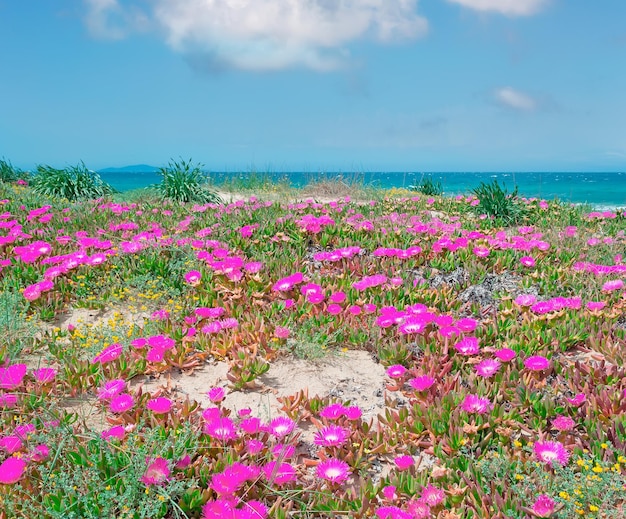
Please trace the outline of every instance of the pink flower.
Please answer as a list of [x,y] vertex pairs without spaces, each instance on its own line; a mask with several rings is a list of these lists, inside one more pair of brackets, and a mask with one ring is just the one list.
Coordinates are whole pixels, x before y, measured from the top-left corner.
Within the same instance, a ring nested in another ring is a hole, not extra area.
[[534,371],[540,371],[548,369],[550,366],[548,359],[542,356],[537,355],[526,358],[524,362],[524,366],[528,369]]
[[181,470],[187,468],[191,463],[191,458],[189,455],[185,455],[185,456],[181,458],[175,463],[174,467],[179,470]]
[[341,460],[333,458],[330,458],[317,465],[316,472],[318,477],[334,483],[343,483],[349,477],[349,465],[345,462]]
[[39,284],[35,283],[24,288],[23,293],[24,298],[29,301],[33,301],[38,299],[41,295],[41,288]]
[[573,429],[576,424],[574,420],[569,417],[564,416],[559,414],[552,422],[552,427],[560,431],[565,431]]
[[478,246],[473,249],[473,251],[474,255],[480,258],[488,257],[490,253],[490,249],[486,247]]
[[8,457],[0,466],[0,484],[13,484],[20,480],[26,468],[26,463],[24,459],[13,457]]
[[131,346],[137,349],[141,349],[145,347],[148,343],[147,339],[142,337],[134,339],[131,343]]
[[273,461],[266,464],[263,468],[263,472],[267,480],[272,484],[280,486],[296,480],[297,476],[295,468],[290,464],[285,462],[281,463]]
[[206,318],[215,319],[219,318],[225,313],[225,309],[222,307],[211,307],[213,308],[205,307],[200,307],[195,310],[195,315],[202,319]]
[[330,299],[329,297],[330,302],[339,304],[344,302],[346,299],[346,293],[342,291],[338,292],[336,292],[331,294]]
[[334,315],[338,315],[343,311],[342,307],[338,304],[329,304],[326,310],[329,314]]
[[165,353],[164,349],[160,347],[153,347],[146,353],[146,361],[151,362],[158,363],[163,361]]
[[320,411],[320,416],[332,420],[336,420],[344,416],[345,410],[344,406],[339,403],[334,403],[336,404],[331,404],[327,406]]
[[262,441],[254,439],[251,439],[246,442],[246,450],[249,454],[253,455],[257,454],[262,451],[264,447],[264,443]]
[[350,406],[344,408],[344,415],[348,420],[353,421],[360,419],[362,415],[362,411],[359,406]]
[[284,339],[288,338],[290,334],[290,330],[287,328],[279,326],[277,326],[274,331],[274,335],[275,337],[280,339]]
[[218,321],[214,321],[209,323],[201,328],[201,332],[207,334],[215,334],[220,332],[222,328],[222,323]]
[[586,304],[586,308],[591,311],[599,311],[603,309],[606,305],[607,304],[605,301],[601,301],[595,302],[597,301],[590,301]]
[[468,413],[484,414],[490,411],[492,407],[492,404],[489,399],[480,397],[476,395],[472,394],[468,394],[465,398],[461,405],[461,409]]
[[244,433],[249,434],[255,434],[261,431],[262,425],[261,420],[257,417],[251,417],[243,419],[239,424],[239,427]]
[[556,505],[555,501],[545,494],[540,494],[536,500],[531,509],[534,514],[538,517],[545,518],[550,517],[554,511]]
[[91,364],[99,363],[104,364],[113,361],[119,357],[120,357],[123,351],[123,345],[116,343],[110,345],[105,348],[92,360]]
[[287,459],[293,457],[295,453],[295,446],[290,444],[276,444],[272,449],[272,454],[275,458],[280,459]]
[[169,350],[174,348],[177,342],[172,338],[168,336],[164,335],[155,335],[148,337],[147,342],[148,346],[155,348],[160,348],[165,350]]
[[304,278],[303,274],[300,272],[296,272],[296,273],[281,279],[273,285],[272,290],[284,292],[289,291],[297,284],[301,283]]
[[240,325],[239,324],[238,320],[235,318],[227,318],[220,321],[221,328],[224,329],[229,329],[236,328]]
[[544,441],[546,442],[537,441],[534,445],[534,452],[539,461],[549,464],[558,463],[562,465],[566,465],[569,458],[569,454],[563,445],[563,444],[557,441]]
[[204,432],[211,437],[218,440],[226,442],[236,439],[237,435],[236,429],[234,423],[227,417],[221,417],[212,420],[205,424],[204,428]]
[[376,312],[377,308],[378,307],[374,304],[370,303],[367,303],[363,305],[363,309],[366,313],[370,314]]
[[170,471],[167,460],[163,458],[159,457],[149,464],[141,480],[145,485],[160,485],[165,483],[169,479]]
[[214,387],[208,391],[207,395],[211,402],[216,403],[218,403],[224,400],[225,396],[225,391],[223,387]]
[[421,494],[420,499],[427,503],[431,507],[435,507],[443,501],[445,497],[444,491],[435,487],[430,484],[423,488]]
[[315,444],[323,447],[329,447],[343,445],[348,439],[350,434],[349,430],[343,427],[335,425],[329,425],[321,429],[315,434],[314,441]]
[[43,461],[49,457],[50,452],[48,446],[44,444],[40,444],[35,447],[30,457],[31,461],[39,462]]
[[462,355],[475,355],[480,351],[478,338],[474,337],[466,337],[462,339],[462,340],[455,344],[454,348]]
[[509,348],[503,348],[494,352],[494,355],[502,362],[508,362],[512,360],[512,359],[516,357],[516,355],[515,351]]
[[578,393],[580,394],[576,394],[573,398],[566,398],[567,402],[576,407],[578,407],[582,405],[586,400],[586,395],[583,393]]
[[192,270],[192,271],[187,272],[184,277],[186,282],[191,285],[194,286],[198,285],[201,281],[202,276],[201,272],[200,272],[196,270]]
[[470,333],[474,331],[477,327],[478,323],[475,319],[469,318],[462,318],[457,320],[454,324],[458,329],[464,333]]
[[620,279],[616,280],[607,281],[607,282],[603,284],[602,289],[604,291],[610,292],[611,291],[621,290],[624,286],[624,281]]
[[527,267],[531,267],[535,266],[536,262],[534,258],[530,256],[525,256],[521,258],[520,259],[520,263],[525,266]]
[[378,519],[413,519],[413,515],[408,512],[404,511],[396,506],[385,506],[379,507],[376,511],[376,515]]
[[33,375],[37,381],[43,384],[53,381],[57,373],[55,369],[46,367],[42,367],[33,371]]
[[248,501],[240,501],[241,505],[239,509],[237,506],[238,502],[228,495],[214,500],[210,500],[204,505],[202,519],[266,519],[268,514],[267,508],[263,503],[254,500]]
[[109,410],[114,413],[123,413],[129,410],[133,407],[135,403],[133,398],[130,394],[124,393],[113,397],[110,403]]
[[0,394],[0,407],[11,408],[16,406],[18,400],[17,395],[10,393],[6,393],[4,394]]
[[125,437],[126,432],[123,426],[119,425],[118,426],[114,426],[106,430],[101,433],[101,437],[105,440],[110,440],[108,439],[115,438],[121,440]]
[[428,323],[423,317],[415,316],[411,316],[406,319],[398,328],[399,333],[404,335],[417,334],[422,333],[425,329]]
[[390,378],[394,378],[394,379],[403,377],[406,374],[407,370],[404,366],[400,365],[392,365],[387,368],[386,373]]
[[0,438],[0,448],[6,451],[7,453],[12,454],[22,449],[23,445],[21,440],[19,436],[7,436]]
[[391,485],[390,485],[383,487],[382,492],[385,498],[386,499],[390,501],[397,499],[396,487]]
[[352,305],[348,307],[348,312],[352,315],[356,316],[361,314],[362,310],[361,306],[357,305]]
[[537,299],[535,295],[529,294],[520,294],[514,301],[515,304],[522,307],[529,307],[536,303]]
[[490,359],[485,359],[475,366],[475,370],[479,376],[488,378],[495,374],[500,368],[501,364],[498,360]]
[[210,486],[218,495],[228,496],[234,494],[247,481],[256,479],[260,473],[260,468],[253,466],[249,466],[235,461],[232,465],[226,467],[223,472],[213,474]]
[[25,424],[19,425],[14,428],[14,434],[23,438],[24,439],[30,434],[35,432],[36,428],[36,426],[32,423],[29,423]]
[[150,319],[153,321],[164,321],[168,319],[170,315],[170,312],[164,309],[162,309],[156,311],[152,313]]
[[413,519],[426,519],[430,517],[430,507],[427,502],[420,498],[409,501],[407,508]]
[[106,382],[104,386],[98,390],[98,400],[109,400],[123,391],[126,385],[125,381],[122,379],[117,379]]
[[172,402],[168,399],[163,397],[160,397],[149,400],[146,406],[151,411],[156,414],[165,414],[169,412],[172,406]]
[[394,462],[399,471],[403,471],[407,470],[412,467],[416,463],[413,457],[409,455],[398,456],[394,458]]
[[21,385],[26,374],[27,370],[26,364],[16,364],[8,366],[7,368],[0,368],[0,389],[11,390],[15,389]]
[[414,389],[418,391],[425,391],[434,385],[435,381],[433,377],[426,375],[422,375],[424,376],[417,377],[409,380],[408,382],[410,386]]
[[277,417],[271,421],[269,425],[271,433],[279,439],[284,437],[290,434],[294,430],[295,426],[295,422],[289,418],[285,417]]

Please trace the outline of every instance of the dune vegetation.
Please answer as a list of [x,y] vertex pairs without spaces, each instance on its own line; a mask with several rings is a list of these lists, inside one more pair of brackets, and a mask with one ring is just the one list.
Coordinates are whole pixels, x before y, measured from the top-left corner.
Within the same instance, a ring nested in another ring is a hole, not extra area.
[[[348,517],[465,519],[623,517],[626,476],[626,211],[596,212],[556,201],[529,200],[485,184],[466,196],[445,197],[413,191],[365,191],[329,200],[293,191],[279,201],[261,193],[227,204],[195,183],[179,201],[165,187],[158,195],[119,199],[109,190],[82,197],[38,191],[8,172],[0,189],[0,518],[227,518]],[[364,391],[382,402],[377,412],[343,398],[340,390],[319,394],[304,390],[278,398],[281,407],[266,412],[228,406],[237,396],[261,390],[272,393],[272,365],[288,357],[329,358],[339,366],[354,351],[366,352],[383,373],[381,385]],[[226,375],[194,399],[171,382],[192,378],[215,362],[227,366]],[[71,320],[80,311],[94,319]]]

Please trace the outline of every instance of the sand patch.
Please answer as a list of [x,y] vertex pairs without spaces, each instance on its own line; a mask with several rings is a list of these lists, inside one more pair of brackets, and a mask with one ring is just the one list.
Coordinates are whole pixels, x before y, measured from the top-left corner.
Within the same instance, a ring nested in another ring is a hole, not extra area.
[[[228,390],[223,405],[235,412],[249,407],[258,418],[268,420],[281,414],[278,397],[294,395],[307,389],[309,397],[333,397],[360,407],[363,412],[363,418],[368,421],[384,411],[384,395],[385,369],[373,359],[370,353],[363,351],[347,351],[313,361],[290,357],[278,359],[272,363],[269,371],[257,379],[258,387],[239,391]],[[174,373],[164,375],[157,379],[138,377],[133,381],[133,386],[142,385],[145,391],[153,392],[169,388],[173,395],[197,401],[204,407],[212,406],[206,394],[209,389],[216,386],[227,387],[228,363],[220,362],[210,365],[206,365],[190,374]]]

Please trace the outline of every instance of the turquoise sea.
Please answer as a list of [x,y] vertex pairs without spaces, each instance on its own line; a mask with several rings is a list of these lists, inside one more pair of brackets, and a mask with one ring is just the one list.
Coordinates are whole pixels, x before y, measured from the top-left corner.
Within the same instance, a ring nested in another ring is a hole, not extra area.
[[[424,173],[380,172],[352,173],[325,173],[319,174],[298,172],[278,173],[242,173],[220,172],[210,174],[211,181],[218,185],[222,183],[235,184],[254,183],[262,180],[287,181],[294,187],[300,187],[319,179],[340,179],[347,182],[357,182],[384,188],[396,187],[401,188],[419,184],[421,179],[430,176],[436,181],[440,181],[446,195],[467,194],[482,182],[489,182],[496,179],[510,191],[517,185],[520,196],[535,197],[550,200],[555,198],[574,203],[588,203],[599,208],[618,207],[626,207],[626,172],[608,173],[529,172],[519,173],[463,172]],[[146,187],[157,183],[161,180],[157,173],[147,172],[145,173],[102,173],[102,178],[121,192]]]

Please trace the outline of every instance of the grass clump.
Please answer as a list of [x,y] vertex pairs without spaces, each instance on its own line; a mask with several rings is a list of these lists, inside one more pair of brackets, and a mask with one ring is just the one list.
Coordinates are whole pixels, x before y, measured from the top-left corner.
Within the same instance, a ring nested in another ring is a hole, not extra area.
[[166,167],[161,168],[159,172],[162,177],[162,181],[156,187],[162,199],[186,203],[190,202],[205,203],[221,203],[221,198],[217,193],[209,189],[207,183],[208,179],[207,175],[202,169],[202,164],[193,164],[191,160],[186,161],[181,159],[179,162],[171,160]]
[[27,174],[18,168],[14,167],[11,162],[4,159],[0,159],[0,182],[11,183],[16,182],[21,179]]
[[34,343],[35,327],[27,320],[25,308],[24,299],[19,293],[10,291],[7,287],[2,287],[2,291],[0,291],[0,327],[3,331],[3,340],[0,344],[0,365],[4,362],[18,357],[21,352],[26,346],[30,346]]
[[475,208],[482,214],[484,214],[500,223],[508,225],[516,223],[522,220],[526,213],[525,209],[520,203],[517,197],[518,191],[517,187],[510,193],[494,179],[491,183],[481,182],[478,187],[472,191],[477,198],[479,203]]
[[410,186],[408,187],[412,191],[416,191],[423,194],[427,196],[441,196],[443,193],[443,187],[441,181],[436,181],[429,175],[421,179],[419,184]]
[[98,174],[89,170],[82,161],[80,164],[62,169],[58,169],[47,165],[37,165],[37,173],[31,181],[31,186],[36,194],[58,198],[64,198],[70,201],[97,199],[113,194],[115,190],[108,184],[102,180]]

